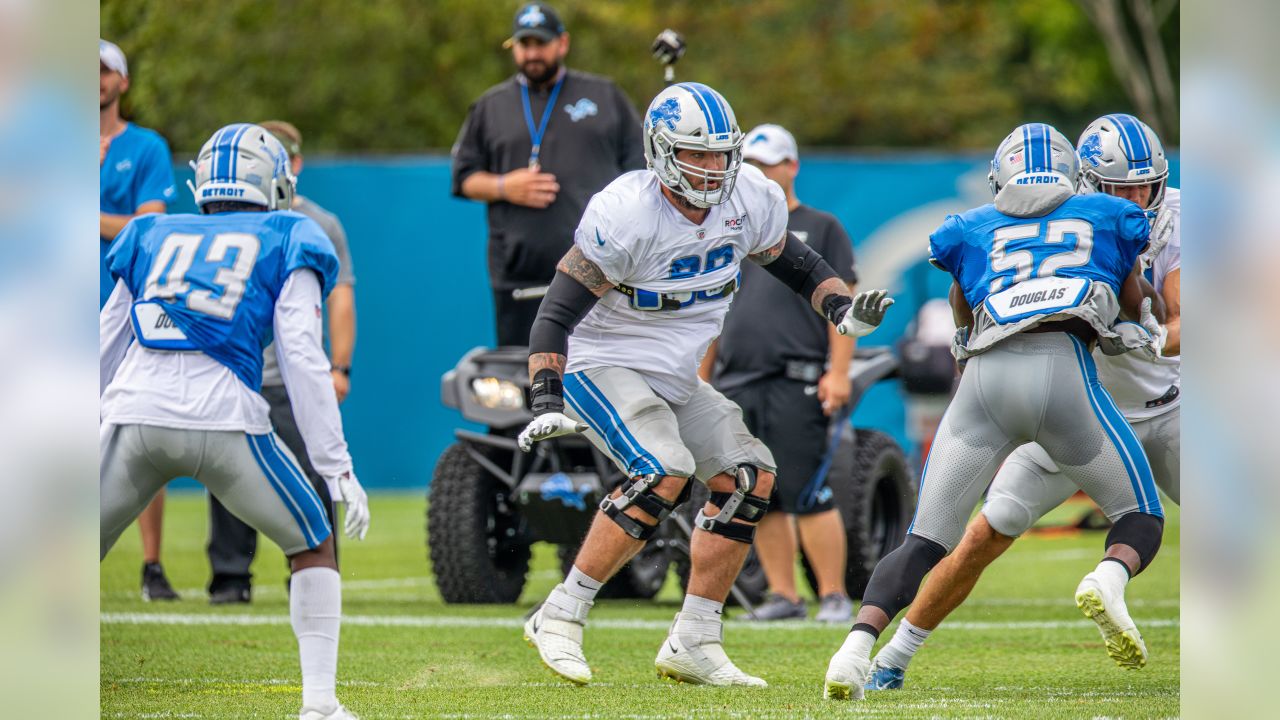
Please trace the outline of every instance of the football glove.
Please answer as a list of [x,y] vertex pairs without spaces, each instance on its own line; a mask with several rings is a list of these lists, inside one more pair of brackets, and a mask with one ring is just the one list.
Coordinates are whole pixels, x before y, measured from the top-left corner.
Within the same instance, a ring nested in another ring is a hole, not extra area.
[[840,334],[856,338],[868,335],[877,328],[882,321],[887,310],[894,302],[893,298],[887,297],[887,290],[869,290],[858,294],[854,299],[853,304],[836,327]]
[[583,432],[588,429],[587,425],[575,421],[560,412],[547,412],[534,418],[518,436],[518,446],[525,452],[531,451],[534,442],[570,434]]
[[347,472],[337,478],[337,485],[340,496],[338,500],[346,505],[344,529],[345,533],[349,538],[363,540],[367,532],[370,521],[370,515],[367,495],[353,472]]
[[1152,338],[1152,349],[1158,356],[1161,352],[1167,340],[1167,329],[1159,323],[1151,311],[1152,303],[1152,298],[1144,298],[1141,303],[1140,308],[1139,323]]
[[1160,208],[1152,224],[1147,248],[1140,257],[1144,269],[1151,267],[1158,256],[1171,239],[1175,226],[1175,212],[1166,204]]

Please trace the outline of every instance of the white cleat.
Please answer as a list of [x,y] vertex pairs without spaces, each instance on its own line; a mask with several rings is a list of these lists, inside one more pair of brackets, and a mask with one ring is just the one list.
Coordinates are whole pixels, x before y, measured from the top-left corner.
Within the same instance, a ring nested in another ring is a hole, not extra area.
[[1118,588],[1112,587],[1096,572],[1091,572],[1084,577],[1076,589],[1075,602],[1085,615],[1097,624],[1102,635],[1109,656],[1121,667],[1127,669],[1139,669],[1145,666],[1147,658],[1147,650],[1136,625],[1128,613],[1124,598],[1123,587]]
[[538,610],[524,625],[524,639],[537,650],[544,664],[558,675],[578,685],[586,685],[592,678],[592,674],[583,654],[582,643],[587,614],[593,603],[582,601],[569,595],[562,586],[558,585]]
[[856,633],[851,632],[842,646],[830,660],[824,683],[824,698],[834,700],[863,700],[865,688],[871,673],[872,661],[867,651],[859,648],[854,641]]
[[360,720],[357,716],[339,703],[334,709],[330,710],[304,707],[300,713],[299,720]]
[[658,652],[655,663],[658,676],[684,683],[718,686],[734,686],[767,687],[767,682],[760,678],[749,675],[738,669],[728,657],[722,646],[723,625],[719,617],[708,618],[682,612],[677,614],[667,638]]

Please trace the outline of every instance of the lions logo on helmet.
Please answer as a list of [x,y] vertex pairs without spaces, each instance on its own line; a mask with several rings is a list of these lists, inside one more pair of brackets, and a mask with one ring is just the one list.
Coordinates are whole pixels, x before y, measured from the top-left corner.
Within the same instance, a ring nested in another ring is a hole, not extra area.
[[1030,123],[1017,127],[1000,144],[993,158],[988,179],[993,196],[1008,185],[1064,185],[1071,189],[1075,188],[1079,171],[1079,159],[1073,146],[1061,133],[1051,126],[1043,123]]
[[[679,83],[664,90],[652,101],[645,116],[644,137],[644,150],[648,166],[668,189],[680,195],[696,207],[706,208],[727,201],[731,196],[741,164],[743,136],[731,106],[718,92],[701,83]],[[708,169],[677,160],[676,153],[680,148],[726,154],[726,161],[724,170]],[[701,180],[701,188],[695,188],[691,178]]]
[[202,208],[209,203],[223,201],[240,202],[263,206],[270,210],[291,209],[297,181],[290,171],[287,152],[279,140],[261,126],[247,123],[238,123],[221,128],[205,143],[192,167],[195,171],[195,183],[188,182],[198,207]]
[[1133,116],[1126,114],[1111,114],[1096,119],[1082,133],[1080,143],[1080,158],[1087,163],[1081,174],[1079,190],[1083,192],[1104,192],[1107,186],[1129,186],[1152,185],[1151,199],[1144,209],[1150,214],[1159,210],[1164,199],[1166,183],[1169,171],[1167,158],[1160,140],[1151,128]]

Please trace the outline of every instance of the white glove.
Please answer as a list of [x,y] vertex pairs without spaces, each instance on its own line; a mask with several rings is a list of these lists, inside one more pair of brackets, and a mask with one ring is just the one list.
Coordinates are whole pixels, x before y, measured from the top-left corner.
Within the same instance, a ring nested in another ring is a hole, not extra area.
[[367,532],[370,521],[370,515],[367,495],[360,483],[353,472],[347,472],[337,478],[337,485],[340,496],[337,500],[346,504],[344,531],[349,538],[363,540]]
[[894,302],[893,298],[887,297],[887,290],[869,290],[858,294],[854,299],[853,304],[845,314],[836,327],[840,334],[856,338],[866,336],[876,329],[882,321],[887,310]]
[[1176,212],[1170,208],[1167,204],[1163,204],[1157,214],[1150,230],[1148,246],[1140,257],[1144,270],[1152,266],[1156,258],[1168,243],[1172,236],[1175,225],[1175,218]]
[[1161,325],[1151,312],[1152,302],[1151,298],[1144,298],[1141,303],[1140,308],[1139,323],[1152,338],[1153,351],[1156,355],[1160,355],[1167,340],[1167,329]]
[[560,412],[550,412],[535,417],[518,436],[518,446],[525,452],[531,451],[534,442],[570,434],[582,432],[588,429],[587,425],[575,421]]

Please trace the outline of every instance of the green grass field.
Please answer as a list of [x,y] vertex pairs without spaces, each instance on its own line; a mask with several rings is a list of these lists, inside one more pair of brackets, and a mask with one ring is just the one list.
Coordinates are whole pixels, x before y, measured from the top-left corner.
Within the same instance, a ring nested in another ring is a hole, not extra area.
[[[987,572],[969,601],[931,639],[909,669],[907,690],[873,694],[860,704],[822,701],[822,680],[828,660],[848,629],[796,622],[758,626],[730,620],[726,628],[726,648],[739,666],[770,681],[765,691],[680,686],[656,679],[652,661],[680,601],[678,585],[670,580],[656,602],[602,601],[593,611],[585,648],[597,682],[581,689],[556,680],[521,639],[521,616],[559,580],[553,547],[540,545],[520,606],[449,606],[442,603],[432,582],[424,546],[425,502],[421,494],[377,494],[372,497],[373,525],[366,541],[343,543],[344,613],[338,681],[339,698],[363,718],[714,718],[885,717],[1165,718],[1179,714],[1179,526],[1175,508],[1168,522],[1161,557],[1129,588],[1130,607],[1152,655],[1145,670],[1125,672],[1110,663],[1094,625],[1082,617],[1070,599],[1078,579],[1098,561],[1103,533],[1027,537]],[[254,603],[229,609],[209,607],[203,588],[208,579],[206,506],[203,494],[186,493],[169,496],[163,560],[182,601],[146,604],[139,599],[140,545],[137,531],[131,528],[101,566],[101,711],[107,718],[295,718],[300,702],[300,675],[295,642],[289,626],[283,556],[264,539],[255,566]]]

